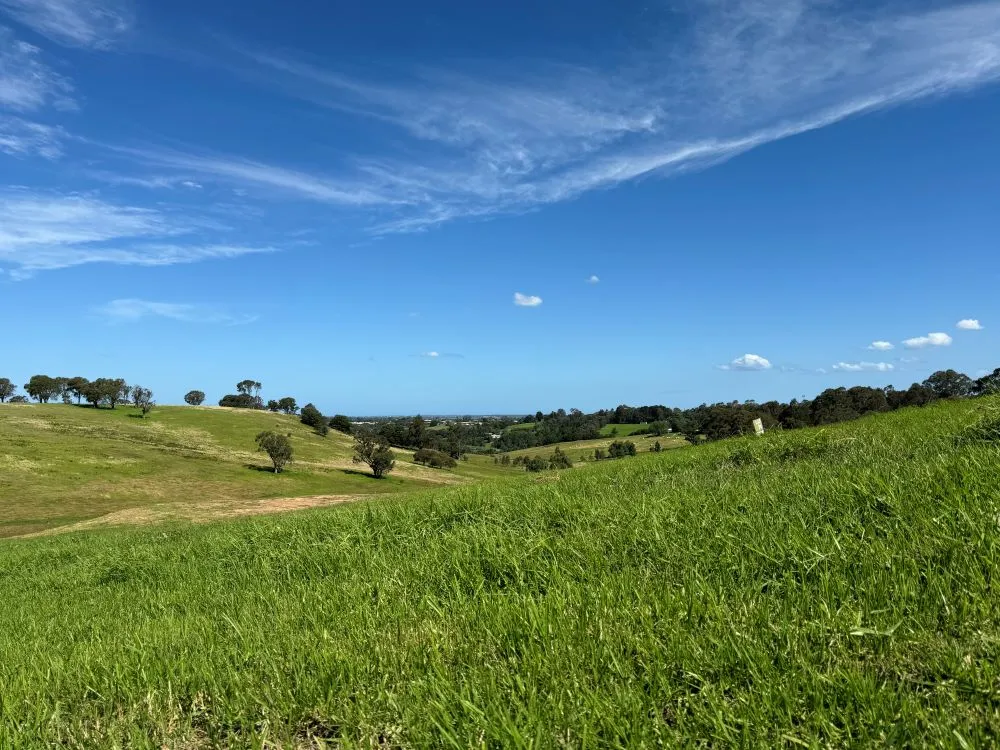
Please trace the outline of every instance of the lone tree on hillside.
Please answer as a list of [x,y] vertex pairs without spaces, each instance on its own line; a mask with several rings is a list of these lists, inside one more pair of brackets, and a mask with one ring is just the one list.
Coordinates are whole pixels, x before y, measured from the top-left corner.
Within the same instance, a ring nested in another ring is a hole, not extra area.
[[14,395],[18,387],[12,383],[8,378],[0,378],[0,403],[6,402],[6,400]]
[[184,398],[185,402],[190,405],[197,406],[201,405],[205,400],[206,396],[204,392],[197,390],[192,390],[185,395]]
[[283,397],[277,403],[278,409],[284,413],[290,415],[294,414],[298,411],[298,407],[296,401],[293,397]]
[[286,436],[272,431],[265,431],[258,434],[255,439],[259,452],[267,452],[274,466],[274,473],[280,473],[286,464],[292,461],[293,451],[290,441]]
[[394,456],[387,442],[380,436],[369,430],[356,434],[355,439],[355,453],[352,459],[354,463],[366,463],[370,468],[375,479],[382,479],[385,474],[393,470],[395,465]]
[[144,418],[155,405],[153,398],[152,390],[136,385],[131,389],[131,394],[134,405],[141,410],[142,415]]

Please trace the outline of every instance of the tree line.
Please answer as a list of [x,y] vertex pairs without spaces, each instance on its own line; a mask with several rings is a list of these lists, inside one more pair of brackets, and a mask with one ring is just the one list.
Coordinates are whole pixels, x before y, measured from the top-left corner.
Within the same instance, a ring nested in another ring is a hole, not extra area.
[[60,400],[65,404],[74,404],[81,405],[85,402],[93,407],[114,409],[121,404],[131,405],[141,410],[144,417],[155,405],[152,391],[139,385],[129,385],[124,378],[98,378],[92,381],[82,377],[53,377],[45,375],[33,375],[23,387],[26,395],[17,394],[18,387],[8,378],[0,378],[0,403],[26,403],[31,399],[43,404]]

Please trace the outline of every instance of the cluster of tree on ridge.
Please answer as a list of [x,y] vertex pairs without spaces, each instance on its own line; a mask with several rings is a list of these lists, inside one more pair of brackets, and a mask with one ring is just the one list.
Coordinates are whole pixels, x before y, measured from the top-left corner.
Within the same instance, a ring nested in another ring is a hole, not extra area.
[[17,388],[9,378],[0,378],[0,403],[28,403],[29,397],[40,403],[48,403],[59,399],[65,404],[72,404],[76,399],[76,404],[80,406],[84,402],[96,408],[104,407],[114,409],[120,404],[129,404],[139,409],[144,416],[155,406],[152,391],[139,385],[129,385],[123,378],[98,378],[92,381],[82,377],[53,377],[45,375],[33,375],[23,387],[27,395],[16,394]]
[[597,439],[605,425],[650,423],[644,433],[660,435],[670,432],[688,437],[692,442],[721,439],[751,432],[754,419],[761,419],[766,429],[789,429],[830,424],[854,419],[869,413],[890,411],[909,406],[922,406],[940,399],[967,398],[1000,393],[1000,367],[976,380],[954,370],[942,370],[904,390],[863,386],[827,389],[811,400],[757,403],[753,401],[705,404],[689,409],[670,408],[662,405],[633,407],[624,405],[590,414],[574,409],[569,412],[560,409],[547,415],[539,412],[521,421],[535,426],[531,429],[506,430],[495,445],[501,451],[521,450],[569,440]]

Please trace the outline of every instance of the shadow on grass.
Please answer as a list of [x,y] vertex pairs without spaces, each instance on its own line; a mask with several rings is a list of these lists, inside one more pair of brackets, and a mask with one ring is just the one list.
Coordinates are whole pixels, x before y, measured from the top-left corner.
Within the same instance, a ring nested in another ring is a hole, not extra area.
[[258,472],[274,474],[273,466],[265,466],[254,464],[246,464],[245,468]]
[[[341,472],[347,475],[363,477],[372,480],[376,480],[376,478],[369,472],[359,470],[349,469],[342,469]],[[382,477],[379,481],[387,477]]]

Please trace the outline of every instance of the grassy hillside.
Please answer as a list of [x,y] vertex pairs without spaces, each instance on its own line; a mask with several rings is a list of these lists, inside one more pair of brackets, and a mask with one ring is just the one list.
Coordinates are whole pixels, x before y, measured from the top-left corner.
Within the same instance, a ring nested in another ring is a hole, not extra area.
[[[652,454],[552,475],[528,476],[333,508],[207,524],[95,531],[0,542],[0,747],[495,747],[728,746],[755,747],[990,747],[1000,737],[1000,447],[1000,401],[943,403],[841,425]],[[968,429],[986,415],[993,427]]]
[[637,424],[609,424],[604,426],[601,430],[601,435],[605,437],[626,437],[649,428],[650,423],[639,423]]
[[[405,491],[493,476],[503,471],[489,459],[475,456],[451,472],[428,469],[412,464],[412,454],[399,450],[397,470],[382,482],[371,479],[365,467],[351,463],[353,440],[334,431],[323,439],[294,417],[264,412],[212,408],[162,407],[140,420],[133,409],[98,410],[64,405],[0,405],[0,537],[33,532],[109,516],[108,521],[181,517],[207,518],[279,507],[264,500],[319,495],[346,496]],[[266,455],[255,451],[254,436],[263,429],[290,433],[296,460],[281,476],[263,470],[271,466]]]

